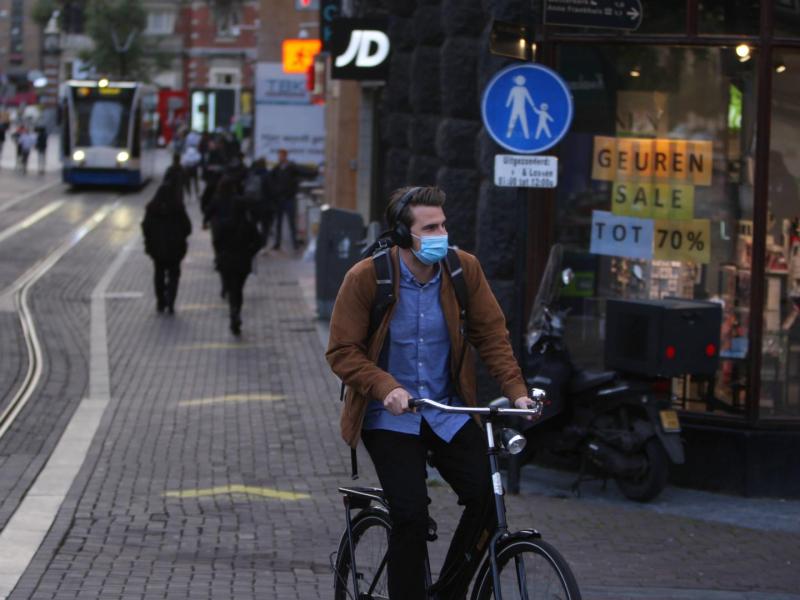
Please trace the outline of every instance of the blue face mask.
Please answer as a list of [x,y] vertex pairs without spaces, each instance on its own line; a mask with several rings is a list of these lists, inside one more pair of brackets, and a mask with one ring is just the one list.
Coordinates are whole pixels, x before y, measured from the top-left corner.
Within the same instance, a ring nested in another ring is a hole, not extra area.
[[421,237],[413,235],[411,236],[420,240],[421,246],[419,251],[412,249],[413,254],[423,263],[427,265],[432,265],[440,261],[447,255],[448,245],[448,235],[425,236]]

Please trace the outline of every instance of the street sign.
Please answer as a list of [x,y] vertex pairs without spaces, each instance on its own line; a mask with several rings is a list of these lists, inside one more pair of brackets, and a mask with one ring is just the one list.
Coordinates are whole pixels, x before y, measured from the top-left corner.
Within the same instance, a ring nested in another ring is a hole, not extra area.
[[484,90],[481,107],[484,126],[489,134],[499,145],[515,153],[530,154],[541,152],[557,144],[567,132],[573,117],[573,103],[571,93],[565,82],[552,70],[537,64],[511,65],[497,73]]
[[322,45],[322,52],[328,52],[331,50],[330,46],[333,33],[333,21],[338,18],[341,12],[341,0],[321,0],[319,13],[320,17],[320,38]]
[[379,18],[365,19],[336,18],[333,22],[333,28],[330,44],[332,62],[331,79],[385,81],[388,75],[391,42],[388,33],[388,21]]
[[555,188],[557,184],[558,162],[557,157],[546,156],[505,155],[499,154],[495,156],[494,171],[494,185],[503,187]]
[[589,27],[626,30],[636,30],[641,24],[643,16],[641,0],[547,0],[544,18],[546,24],[581,27]]
[[282,43],[282,53],[283,69],[284,73],[295,74],[305,74],[313,63],[314,57],[321,50],[321,41],[318,39],[285,39]]

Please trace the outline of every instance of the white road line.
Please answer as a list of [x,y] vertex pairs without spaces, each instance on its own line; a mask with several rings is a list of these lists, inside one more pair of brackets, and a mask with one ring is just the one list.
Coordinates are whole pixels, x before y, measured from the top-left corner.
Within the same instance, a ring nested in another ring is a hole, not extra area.
[[0,293],[0,310],[12,310],[16,308],[14,298],[18,291],[40,278],[70,250],[98,225],[114,210],[120,205],[119,200],[112,205],[105,206],[97,211],[79,227],[73,231],[70,237],[54,251],[42,260],[34,265],[29,269],[7,288]]
[[112,280],[124,263],[139,237],[135,235],[122,249],[98,283],[91,295],[90,372],[89,396],[81,401],[52,454],[16,511],[0,534],[0,600],[4,600],[13,590],[47,534],[69,489],[81,467],[110,399],[110,387],[105,302],[105,293]]
[[11,208],[17,204],[37,195],[45,191],[61,184],[60,180],[39,187],[16,198],[4,204],[0,205],[0,213]]
[[28,354],[28,365],[22,383],[0,416],[0,439],[6,433],[19,413],[25,406],[35,390],[43,368],[43,357],[37,331],[28,302],[28,294],[33,284],[49,271],[62,257],[111,213],[120,204],[118,202],[113,205],[100,209],[73,233],[71,237],[42,261],[30,269],[8,288],[3,297],[0,297],[0,306],[10,303],[19,315]]
[[29,227],[55,211],[63,205],[66,200],[63,199],[52,202],[16,224],[7,228],[0,233],[0,242],[2,242],[20,231]]

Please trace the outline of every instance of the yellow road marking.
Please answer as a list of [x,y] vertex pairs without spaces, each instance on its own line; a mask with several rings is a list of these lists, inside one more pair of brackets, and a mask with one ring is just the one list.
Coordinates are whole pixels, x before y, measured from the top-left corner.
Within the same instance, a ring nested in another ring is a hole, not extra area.
[[184,311],[197,311],[228,308],[228,305],[223,303],[190,303],[188,304],[182,304],[178,306],[179,310]]
[[256,346],[251,344],[239,343],[205,342],[207,343],[201,343],[177,346],[178,350],[186,351],[193,350],[217,350],[240,349],[246,349],[255,348]]
[[171,491],[164,492],[162,495],[170,498],[194,498],[209,497],[217,495],[236,494],[241,494],[281,500],[301,500],[310,498],[310,494],[283,491],[271,488],[252,486],[248,486],[240,484],[230,484],[223,486],[219,486],[211,488]]
[[227,402],[271,401],[285,400],[287,396],[278,394],[230,394],[221,396],[181,401],[177,404],[180,406],[199,406]]

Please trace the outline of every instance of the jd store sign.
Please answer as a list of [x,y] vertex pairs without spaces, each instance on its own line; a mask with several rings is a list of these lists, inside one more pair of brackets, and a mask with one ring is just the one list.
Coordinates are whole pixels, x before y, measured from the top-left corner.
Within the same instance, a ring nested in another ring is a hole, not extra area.
[[387,79],[391,46],[387,30],[387,21],[380,19],[348,19],[340,18],[334,20],[330,46],[331,50],[332,71],[331,75],[333,79],[383,81]]

